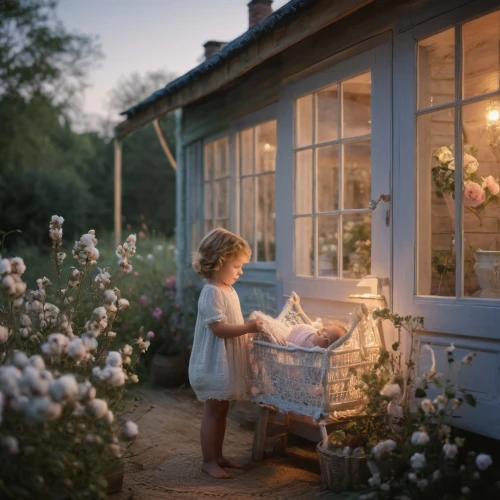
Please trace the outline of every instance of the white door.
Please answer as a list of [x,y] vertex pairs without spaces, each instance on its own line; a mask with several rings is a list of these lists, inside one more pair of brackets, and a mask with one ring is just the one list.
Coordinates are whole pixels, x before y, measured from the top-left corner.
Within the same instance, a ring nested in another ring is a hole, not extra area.
[[[370,289],[357,287],[361,278],[370,274],[390,284],[391,266],[391,224],[390,201],[380,201],[374,211],[370,209],[370,200],[378,200],[381,195],[390,195],[391,147],[391,51],[387,43],[346,58],[289,85],[282,100],[278,124],[277,207],[278,277],[283,279],[283,291],[286,296],[293,290],[305,298],[344,301],[352,294],[369,293]],[[389,286],[383,290],[389,305],[391,301]]]

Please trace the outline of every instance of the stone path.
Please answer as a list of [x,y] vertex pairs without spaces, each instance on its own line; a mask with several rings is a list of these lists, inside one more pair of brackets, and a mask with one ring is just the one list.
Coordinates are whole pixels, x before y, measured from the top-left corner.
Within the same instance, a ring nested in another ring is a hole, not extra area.
[[[132,415],[127,416],[133,420],[139,419],[140,437],[128,451],[138,455],[125,459],[125,473],[122,491],[109,496],[110,500],[140,500],[221,498],[232,500],[243,500],[259,498],[273,499],[323,499],[342,498],[342,495],[335,495],[321,485],[320,473],[314,446],[291,446],[286,457],[269,458],[259,463],[250,462],[253,432],[238,422],[236,408],[231,412],[226,433],[225,454],[243,462],[249,462],[246,471],[229,470],[233,477],[227,480],[216,480],[202,473],[200,469],[199,427],[202,413],[202,405],[196,401],[191,389],[170,390],[158,389],[142,389],[137,392],[139,400]],[[154,409],[148,411],[152,404]]]

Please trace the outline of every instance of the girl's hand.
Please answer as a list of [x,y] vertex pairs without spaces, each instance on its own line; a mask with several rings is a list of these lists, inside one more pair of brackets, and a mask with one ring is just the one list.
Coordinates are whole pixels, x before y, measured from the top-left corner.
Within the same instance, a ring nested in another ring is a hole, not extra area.
[[248,333],[257,333],[261,331],[264,327],[264,324],[262,320],[248,320],[245,324],[245,325],[247,329]]

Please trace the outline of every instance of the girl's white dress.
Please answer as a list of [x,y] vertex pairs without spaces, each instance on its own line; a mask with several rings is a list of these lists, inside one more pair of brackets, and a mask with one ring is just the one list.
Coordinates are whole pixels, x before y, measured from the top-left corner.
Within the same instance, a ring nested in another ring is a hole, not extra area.
[[248,352],[248,335],[227,339],[218,338],[212,331],[209,325],[215,322],[225,321],[230,324],[245,324],[237,292],[233,290],[227,292],[211,284],[206,284],[201,292],[198,304],[198,312],[189,367],[189,380],[198,400],[203,401],[208,399],[223,400],[239,400],[248,398],[250,385],[250,368]]

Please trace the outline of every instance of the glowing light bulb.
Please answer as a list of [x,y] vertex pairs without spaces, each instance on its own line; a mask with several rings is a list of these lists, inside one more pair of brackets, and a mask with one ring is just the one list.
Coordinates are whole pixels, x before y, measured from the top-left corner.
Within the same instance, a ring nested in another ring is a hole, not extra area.
[[496,109],[490,109],[489,111],[488,109],[487,115],[486,117],[488,121],[493,122],[495,122],[499,120],[500,118],[500,110]]
[[269,151],[271,149],[271,145],[268,143],[267,142],[264,146],[264,150]]

